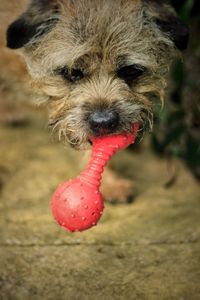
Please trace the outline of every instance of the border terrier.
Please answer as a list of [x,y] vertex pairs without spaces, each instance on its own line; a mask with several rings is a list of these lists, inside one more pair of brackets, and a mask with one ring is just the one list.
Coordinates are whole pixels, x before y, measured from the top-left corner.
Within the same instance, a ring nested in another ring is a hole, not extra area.
[[[171,6],[161,0],[32,0],[26,11],[7,28],[7,47],[14,49],[19,49],[25,60],[32,79],[33,86],[41,96],[39,101],[47,103],[49,110],[49,125],[53,130],[58,132],[59,138],[68,142],[77,149],[84,149],[88,147],[91,135],[97,136],[131,131],[133,122],[139,121],[142,129],[151,128],[153,121],[153,109],[157,100],[164,101],[164,93],[168,71],[172,61],[180,52],[186,48],[188,41],[188,28],[180,20]],[[107,171],[103,192],[105,198],[123,201],[129,199],[132,193],[132,186],[130,182],[121,178],[111,171]]]

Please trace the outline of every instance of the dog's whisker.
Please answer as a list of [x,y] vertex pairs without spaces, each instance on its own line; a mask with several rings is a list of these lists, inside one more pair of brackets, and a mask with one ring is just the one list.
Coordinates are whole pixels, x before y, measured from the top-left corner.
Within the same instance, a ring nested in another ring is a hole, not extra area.
[[48,127],[52,129],[52,133],[58,132],[59,140],[63,140],[78,148],[88,144],[88,136],[92,134],[113,134],[132,130],[132,123],[140,121],[140,132],[143,136],[146,130],[153,130],[153,106],[157,97],[163,106],[167,76],[171,62],[177,54],[179,50],[183,50],[187,43],[188,32],[170,6],[161,1],[156,5],[154,1],[90,0],[68,1],[38,1],[32,0],[25,13],[9,27],[7,34],[7,43],[9,47],[14,49],[23,48],[23,53],[31,76],[34,82],[33,86],[49,106],[50,118]]

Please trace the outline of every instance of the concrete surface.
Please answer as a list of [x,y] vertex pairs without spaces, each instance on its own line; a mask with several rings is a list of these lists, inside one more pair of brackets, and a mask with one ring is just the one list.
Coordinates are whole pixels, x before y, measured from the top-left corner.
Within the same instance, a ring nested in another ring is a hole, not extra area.
[[137,184],[138,196],[132,205],[112,205],[107,202],[103,217],[97,227],[82,233],[68,233],[56,225],[52,217],[49,204],[52,193],[57,184],[78,174],[80,166],[77,162],[81,154],[51,141],[45,127],[45,119],[39,115],[30,113],[29,118],[29,125],[20,127],[0,126],[1,143],[0,152],[1,161],[0,166],[1,185],[0,204],[0,300],[52,299],[103,299],[194,300],[200,299],[200,194],[198,185],[185,168],[178,162],[178,177],[176,182],[171,188],[166,189],[164,184],[167,178],[166,162],[155,157],[144,147],[142,153],[133,153],[129,151],[123,151],[116,156],[112,163],[115,168],[134,180]]

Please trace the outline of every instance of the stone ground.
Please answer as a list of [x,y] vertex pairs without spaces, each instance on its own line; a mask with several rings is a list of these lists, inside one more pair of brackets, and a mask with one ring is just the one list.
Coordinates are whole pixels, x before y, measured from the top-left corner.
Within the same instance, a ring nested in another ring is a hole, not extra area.
[[[32,95],[27,84],[27,76],[23,63],[13,52],[4,48],[4,31],[7,23],[13,18],[7,11],[14,11],[13,15],[20,11],[21,0],[17,5],[11,1],[1,1],[0,7],[2,24],[0,35],[1,39],[0,72],[0,198],[0,299],[5,300],[76,300],[105,299],[158,300],[200,300],[200,190],[197,183],[185,167],[179,162],[168,163],[152,154],[146,141],[138,151],[121,151],[111,162],[116,171],[135,181],[137,196],[132,204],[122,205],[114,205],[107,203],[101,220],[96,227],[82,233],[68,233],[56,225],[52,217],[49,204],[53,192],[58,183],[77,175],[82,168],[79,159],[83,154],[67,148],[52,139],[46,128],[46,116],[44,111],[34,108],[31,104]],[[174,172],[176,179],[167,185]]]

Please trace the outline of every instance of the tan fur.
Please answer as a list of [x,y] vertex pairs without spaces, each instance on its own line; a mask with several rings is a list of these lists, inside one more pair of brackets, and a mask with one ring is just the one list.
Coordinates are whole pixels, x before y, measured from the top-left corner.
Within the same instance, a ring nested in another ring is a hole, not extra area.
[[[33,86],[44,96],[43,101],[48,103],[50,112],[50,119],[49,123],[53,130],[58,130],[60,136],[78,148],[86,146],[90,134],[91,134],[87,119],[90,112],[100,105],[110,109],[114,108],[118,110],[122,121],[118,131],[130,130],[134,121],[138,120],[143,124],[152,126],[152,111],[156,97],[163,102],[164,89],[166,84],[165,79],[171,62],[176,52],[172,41],[164,34],[158,28],[152,20],[153,17],[160,15],[173,14],[172,9],[166,5],[161,8],[152,1],[144,2],[140,0],[78,0],[59,0],[60,7],[59,20],[50,32],[39,38],[37,37],[28,44],[23,51],[30,73],[33,79]],[[131,88],[116,76],[116,70],[125,58],[127,64],[140,64],[147,68],[148,72]],[[71,83],[66,81],[60,76],[55,74],[54,70],[63,66],[68,66],[68,68],[78,68],[86,70],[87,76],[79,82]],[[53,10],[52,4],[46,14]],[[52,1],[53,5],[58,1]]]

